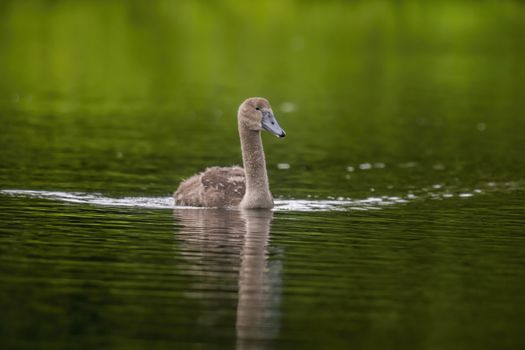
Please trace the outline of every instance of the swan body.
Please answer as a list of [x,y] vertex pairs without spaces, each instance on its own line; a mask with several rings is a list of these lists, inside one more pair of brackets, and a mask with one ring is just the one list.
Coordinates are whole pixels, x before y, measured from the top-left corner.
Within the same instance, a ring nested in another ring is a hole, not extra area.
[[244,169],[238,166],[230,167],[212,167],[199,174],[192,176],[181,183],[174,195],[175,205],[182,206],[213,207],[217,208],[232,207],[239,207],[247,209],[264,208],[268,209],[273,207],[273,199],[270,193],[264,152],[261,137],[261,131],[266,130],[279,137],[285,137],[285,131],[279,126],[268,101],[264,98],[254,97],[244,101],[239,108],[237,117]]

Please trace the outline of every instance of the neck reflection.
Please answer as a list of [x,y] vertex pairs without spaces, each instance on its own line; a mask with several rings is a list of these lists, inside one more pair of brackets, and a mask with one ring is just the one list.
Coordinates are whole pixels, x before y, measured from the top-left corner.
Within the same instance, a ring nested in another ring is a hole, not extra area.
[[[268,243],[273,212],[266,210],[225,210],[203,209],[176,209],[173,214],[182,226],[177,236],[182,254],[192,274],[198,277],[195,285],[191,287],[200,290],[216,290],[218,294],[223,289],[231,289],[234,285],[238,289],[236,311],[236,327],[237,349],[266,348],[278,333],[279,325],[281,290],[281,261],[268,259]],[[216,307],[224,307],[224,302],[219,305],[209,305],[208,311],[212,313],[217,312]],[[199,296],[205,304],[214,298],[208,294]]]

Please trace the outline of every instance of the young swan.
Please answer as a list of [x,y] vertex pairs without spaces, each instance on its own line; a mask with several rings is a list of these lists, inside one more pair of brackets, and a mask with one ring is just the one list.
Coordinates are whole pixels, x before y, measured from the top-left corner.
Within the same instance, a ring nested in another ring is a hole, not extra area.
[[268,101],[263,98],[256,97],[245,100],[240,106],[238,112],[238,127],[241,145],[244,169],[237,166],[231,167],[212,167],[199,174],[193,176],[181,183],[174,194],[175,204],[181,206],[217,207],[238,207],[247,209],[264,208],[268,209],[273,207],[273,199],[269,189],[265,158],[260,131],[264,129],[279,137],[285,137],[285,131],[279,126]]

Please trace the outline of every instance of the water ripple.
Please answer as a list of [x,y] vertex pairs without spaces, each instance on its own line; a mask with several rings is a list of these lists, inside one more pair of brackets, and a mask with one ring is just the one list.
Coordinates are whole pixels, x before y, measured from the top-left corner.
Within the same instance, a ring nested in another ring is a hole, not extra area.
[[[411,202],[418,200],[442,200],[456,197],[465,199],[489,192],[502,191],[511,191],[521,188],[519,184],[514,182],[500,183],[491,182],[473,189],[459,188],[453,188],[440,185],[435,185],[416,191],[411,191],[404,196],[378,196],[358,199],[348,198],[341,198],[324,200],[298,199],[276,199],[274,211],[340,211],[363,210],[376,210],[382,207]],[[112,198],[99,193],[70,192],[12,189],[0,190],[0,194],[16,197],[37,198],[72,203],[117,207],[129,207],[155,209],[176,209],[172,197],[130,197]]]

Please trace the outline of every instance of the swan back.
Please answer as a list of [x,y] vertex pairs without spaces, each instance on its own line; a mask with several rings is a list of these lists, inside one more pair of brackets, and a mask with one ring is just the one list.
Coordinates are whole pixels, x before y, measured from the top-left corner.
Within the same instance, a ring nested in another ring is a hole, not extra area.
[[182,182],[177,190],[174,194],[175,204],[179,206],[214,207],[238,207],[245,193],[245,174],[242,168],[236,166],[234,167],[212,167],[199,174],[193,176]]

